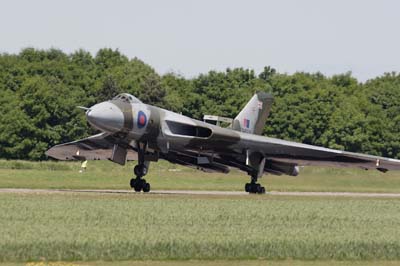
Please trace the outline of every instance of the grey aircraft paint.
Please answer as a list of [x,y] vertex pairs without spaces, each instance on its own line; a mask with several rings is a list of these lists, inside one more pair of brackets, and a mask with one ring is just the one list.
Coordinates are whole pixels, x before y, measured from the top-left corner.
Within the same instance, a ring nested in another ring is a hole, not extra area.
[[298,166],[309,165],[316,165],[346,167],[356,167],[364,169],[376,169],[383,172],[390,170],[400,170],[400,160],[335,150],[326,148],[261,136],[262,131],[273,101],[272,96],[266,93],[260,92],[254,95],[235,119],[231,128],[224,128],[193,119],[173,112],[143,103],[132,95],[126,94],[121,94],[111,100],[94,105],[86,111],[87,119],[92,126],[102,131],[100,134],[81,140],[54,146],[45,153],[49,156],[61,160],[100,159],[107,159],[122,164],[127,160],[139,160],[139,164],[146,164],[150,161],[161,159],[210,172],[219,172],[228,173],[230,167],[238,168],[248,173],[252,178],[252,182],[266,173],[278,175],[284,174],[291,175],[298,175]]

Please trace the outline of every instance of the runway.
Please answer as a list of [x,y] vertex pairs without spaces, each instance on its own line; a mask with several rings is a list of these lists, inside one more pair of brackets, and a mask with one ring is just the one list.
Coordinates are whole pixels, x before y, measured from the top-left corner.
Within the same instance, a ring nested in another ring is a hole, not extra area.
[[[172,195],[188,195],[233,196],[249,196],[249,193],[238,191],[207,191],[185,190],[155,190],[148,193],[138,193],[131,190],[119,190],[97,189],[38,189],[16,188],[0,188],[0,193],[19,193],[42,194],[54,194],[77,193],[87,193],[110,194],[129,194]],[[257,196],[278,196],[321,197],[353,197],[376,198],[400,198],[400,193],[374,193],[352,192],[290,192],[270,191],[263,195],[254,195]]]

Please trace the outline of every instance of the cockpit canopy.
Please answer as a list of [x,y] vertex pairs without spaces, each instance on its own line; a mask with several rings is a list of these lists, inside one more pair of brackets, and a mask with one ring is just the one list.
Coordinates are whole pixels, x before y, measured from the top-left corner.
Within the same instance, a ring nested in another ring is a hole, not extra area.
[[127,93],[122,93],[118,95],[113,98],[113,100],[120,100],[130,103],[142,103],[141,101],[132,95]]

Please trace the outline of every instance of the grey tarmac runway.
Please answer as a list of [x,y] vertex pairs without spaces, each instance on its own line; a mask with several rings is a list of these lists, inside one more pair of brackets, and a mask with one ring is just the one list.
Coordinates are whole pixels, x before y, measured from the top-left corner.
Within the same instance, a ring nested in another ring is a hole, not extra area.
[[[265,196],[271,195],[274,196],[299,196],[322,197],[355,197],[378,198],[400,198],[400,193],[373,193],[351,192],[288,192],[270,191],[265,194]],[[118,190],[96,189],[38,189],[16,188],[0,188],[0,193],[23,193],[46,194],[84,193],[113,194],[140,194],[131,190]],[[249,193],[237,191],[207,191],[185,190],[154,190],[148,194],[177,195],[192,195],[235,196],[245,196]]]

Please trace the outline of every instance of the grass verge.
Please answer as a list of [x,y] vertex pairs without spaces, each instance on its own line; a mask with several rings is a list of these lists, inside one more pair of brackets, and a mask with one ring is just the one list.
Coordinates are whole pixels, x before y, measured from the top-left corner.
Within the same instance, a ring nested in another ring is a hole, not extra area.
[[301,198],[261,196],[212,197],[208,196],[134,195],[77,194],[72,193],[59,195],[11,194],[0,194],[0,261],[7,262],[39,261],[148,260],[187,260],[191,259],[204,260],[250,260],[256,259],[269,260],[282,260],[290,258],[296,260],[400,260],[400,201],[395,199]]
[[[8,161],[0,160],[0,188],[51,188],[94,189],[128,189],[134,162],[129,163],[123,167],[107,161],[91,161],[88,165],[88,171],[82,174],[78,173],[81,165],[77,162],[42,162]],[[303,169],[298,177],[265,175],[260,181],[268,190],[289,191],[337,191],[360,192],[400,192],[400,173],[393,171],[385,174],[377,171],[368,171],[357,169],[342,169],[307,167]],[[229,174],[210,174],[184,167],[170,164],[164,161],[151,164],[150,171],[146,178],[151,184],[153,189],[176,189],[205,190],[233,190],[242,191],[249,178],[245,173],[234,170]]]
[[110,262],[110,261],[80,262],[39,262],[17,263],[0,263],[0,266],[132,266],[200,266],[198,265],[207,266],[279,266],[345,266],[349,265],[368,266],[374,266],[378,265],[383,266],[390,266],[399,265],[399,261],[309,261],[287,260],[274,261],[266,260],[253,260],[249,261],[243,260],[230,260],[202,261],[191,260],[187,261],[116,261]]

